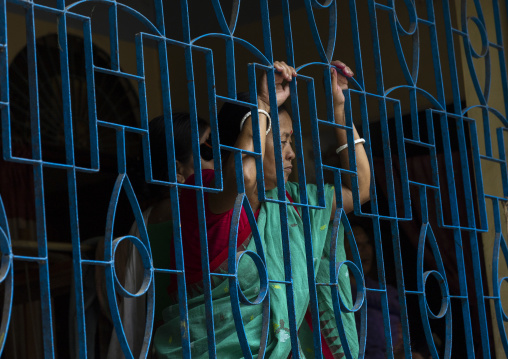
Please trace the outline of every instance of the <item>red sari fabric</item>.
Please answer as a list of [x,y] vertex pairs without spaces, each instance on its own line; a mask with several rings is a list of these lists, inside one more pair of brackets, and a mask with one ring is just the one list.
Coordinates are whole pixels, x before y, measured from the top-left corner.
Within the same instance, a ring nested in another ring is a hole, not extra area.
[[[197,207],[196,190],[187,188],[181,190],[180,201],[180,215],[181,221],[182,241],[186,274],[186,280],[188,284],[196,283],[202,280],[201,253],[201,248],[199,230],[199,217]],[[209,210],[208,199],[208,193],[204,193],[204,198],[210,270],[214,272],[228,257],[228,251],[230,228],[233,213],[233,209],[220,214],[214,214]],[[239,222],[237,247],[241,245],[251,234],[251,230],[245,210],[242,208]],[[202,170],[203,186],[209,187],[214,179],[214,170]],[[193,175],[187,179],[186,184],[191,185],[195,185],[195,176]],[[259,213],[259,209],[255,214],[256,221]]]

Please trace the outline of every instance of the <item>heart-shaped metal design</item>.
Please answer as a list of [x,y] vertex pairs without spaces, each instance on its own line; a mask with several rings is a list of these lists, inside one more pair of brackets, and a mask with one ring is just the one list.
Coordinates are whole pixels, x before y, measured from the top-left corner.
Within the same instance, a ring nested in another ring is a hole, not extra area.
[[[478,17],[466,17],[463,10],[462,25],[463,31],[469,35],[464,37],[463,37],[465,53],[470,75],[479,100],[482,105],[486,105],[488,102],[490,93],[491,75],[491,66],[488,35],[485,27],[485,23],[482,19],[482,16]],[[480,34],[481,40],[481,52],[479,53],[474,49],[469,34],[469,19],[476,26]],[[485,62],[485,81],[482,88],[474,65],[473,58],[478,59],[483,58]]]
[[[391,5],[393,9],[393,16],[390,16],[390,21],[392,36],[398,59],[406,81],[410,86],[415,86],[418,78],[420,54],[420,46],[418,24],[418,19],[415,6],[411,0],[405,0],[404,2],[409,15],[410,26],[408,30],[404,29],[399,20],[396,13],[395,4],[391,1]],[[407,62],[399,36],[413,36],[412,51],[412,63],[411,70]]]
[[[322,62],[330,63],[334,52],[336,39],[337,21],[337,5],[336,0],[328,0],[323,4],[319,3],[318,0],[306,0],[305,4],[307,15],[313,38],[320,57]],[[313,7],[320,9],[329,9],[329,15],[328,38],[325,51],[317,26],[313,10]]]
[[225,18],[223,10],[219,0],[213,0],[212,2],[216,15],[218,21],[221,28],[222,32],[228,35],[233,35],[236,28],[239,13],[240,5],[240,0],[234,0],[232,7],[231,17],[229,26]]

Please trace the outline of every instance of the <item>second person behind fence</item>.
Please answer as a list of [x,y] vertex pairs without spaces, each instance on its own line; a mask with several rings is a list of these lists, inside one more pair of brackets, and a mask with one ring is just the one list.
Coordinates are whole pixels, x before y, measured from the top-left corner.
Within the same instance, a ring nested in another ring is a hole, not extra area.
[[[148,188],[149,197],[143,204],[143,215],[149,238],[154,268],[174,269],[173,221],[170,192],[167,186],[151,185]],[[146,295],[136,298],[121,298],[119,305],[119,311],[122,321],[122,326],[131,351],[135,357],[139,357],[144,341],[146,317]],[[188,177],[194,173],[191,128],[191,118],[189,114],[184,112],[174,112],[172,116],[177,183],[184,183]],[[166,127],[170,123],[162,115],[150,120],[149,126],[152,172],[154,180],[169,182],[168,171],[168,163],[166,143]],[[119,248],[115,257],[115,270],[119,280],[128,291],[135,292],[141,287],[144,279],[144,270],[141,258],[132,244]],[[164,273],[155,273],[155,298],[154,329],[162,323],[162,311],[169,303],[167,288],[176,285],[175,277]],[[197,118],[198,131],[201,148],[201,169],[213,169],[213,156],[210,143],[210,127],[203,119]],[[116,359],[125,358],[115,330],[113,331],[108,350],[107,359]],[[104,284],[103,274],[99,274],[97,281],[99,297],[104,312],[108,313],[107,299]],[[139,237],[139,229],[135,222],[128,234]]]

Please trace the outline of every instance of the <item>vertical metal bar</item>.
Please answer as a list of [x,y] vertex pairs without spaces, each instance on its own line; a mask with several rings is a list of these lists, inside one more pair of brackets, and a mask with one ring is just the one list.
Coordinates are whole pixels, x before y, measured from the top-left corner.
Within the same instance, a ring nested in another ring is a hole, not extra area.
[[[299,111],[293,112],[293,127],[295,138],[295,145],[297,157],[297,164],[300,193],[300,203],[304,205],[301,208],[302,214],[301,218],[303,223],[304,232],[307,267],[307,272],[309,289],[310,303],[309,305],[312,317],[312,326],[314,346],[315,358],[322,358],[321,347],[322,349],[321,336],[321,329],[319,317],[319,310],[315,275],[314,260],[314,256],[312,243],[313,239],[311,230],[310,211],[308,206],[307,185],[305,170],[303,146],[302,133]],[[292,88],[293,103],[295,104],[294,109],[298,109],[296,85],[294,82],[291,84]]]
[[117,156],[117,168],[118,174],[126,174],[127,161],[126,157],[125,146],[125,130],[122,126],[116,129]]
[[285,280],[291,284],[286,284],[286,291],[291,344],[292,346],[292,356],[296,359],[300,358],[298,342],[298,334],[296,322],[296,316],[293,284],[292,277],[292,271],[289,232],[287,217],[287,213],[286,194],[283,169],[283,163],[280,139],[280,132],[278,111],[275,90],[275,75],[273,68],[266,72],[269,90],[270,114],[272,121],[272,133],[274,145],[275,161],[277,180],[277,187],[278,199],[285,202],[279,205],[279,212],[281,223],[281,236],[283,251],[283,255]]
[[87,96],[89,129],[90,133],[90,148],[91,168],[94,169],[99,170],[99,147],[97,123],[97,115],[95,97],[95,77],[93,59],[93,52],[92,33],[91,20],[83,22],[84,46],[84,53],[86,77]]
[[[308,206],[307,187],[306,179],[303,147],[302,134],[298,101],[298,94],[296,81],[290,82],[291,93],[293,129],[295,137],[295,148],[296,146],[298,176],[300,188],[300,203],[305,205],[301,207],[304,232],[305,244],[310,301],[309,305],[312,318],[313,337],[315,358],[322,358],[321,328],[320,323],[314,263],[314,256],[312,244],[312,238],[310,218],[310,214]],[[286,41],[286,57],[289,65],[295,67],[292,35],[288,0],[282,1],[284,28],[284,34]]]
[[[446,104],[442,72],[440,57],[439,46],[437,32],[437,25],[435,21],[435,14],[433,1],[426,1],[427,12],[429,20],[433,24],[429,26],[431,45],[432,57],[434,69],[434,78],[436,85],[437,99],[443,108],[445,108]],[[447,47],[454,47],[449,44]]]
[[[462,235],[460,229],[454,229],[454,239],[457,265],[457,269],[459,276],[459,285],[460,295],[466,298],[461,300],[461,304],[463,316],[464,330],[466,338],[466,344],[469,357],[474,358],[474,348],[472,334],[471,318],[470,314],[466,276],[466,271],[463,252],[463,244]],[[475,228],[474,205],[469,171],[468,154],[465,141],[464,121],[461,118],[457,120],[457,134],[459,145],[459,153],[460,153],[465,205],[467,214],[468,227]],[[479,252],[472,252],[472,256],[474,256]],[[476,233],[471,230],[471,234]]]
[[[386,278],[384,266],[384,260],[381,230],[379,216],[373,217],[374,236],[374,240],[376,255],[376,260],[378,277],[378,281],[380,288],[383,292],[380,293],[381,297],[381,303],[383,319],[383,324],[386,348],[393,348],[393,345],[391,335],[391,325],[389,311],[389,305],[387,293]],[[393,359],[393,349],[386,351],[388,357]],[[376,330],[378,329],[371,326],[371,330]],[[368,336],[368,329],[367,334]]]
[[[219,139],[219,134],[217,114],[217,109],[216,92],[213,54],[211,50],[205,53],[207,80],[208,108],[210,123],[213,152],[215,179],[215,188],[223,189],[222,163]],[[252,81],[250,71],[254,72],[254,68],[250,65],[249,70],[249,82]],[[255,72],[252,77],[255,82]]]
[[[503,190],[505,197],[508,197],[508,167],[506,155],[505,151],[507,147],[504,138],[504,132],[508,132],[506,128],[501,127],[496,130],[497,134],[498,146],[499,159],[504,162],[501,165],[501,172],[502,176]],[[484,199],[484,196],[481,197]],[[484,182],[479,182],[482,183]]]
[[410,104],[411,120],[411,124],[413,139],[416,141],[420,141],[419,119],[418,118],[418,108],[417,99],[416,88],[409,90]]
[[[138,81],[138,96],[139,100],[140,116],[141,128],[148,131],[148,114],[147,93],[145,77],[144,58],[144,49],[143,34],[136,34],[135,40],[136,54],[136,75],[144,79],[143,81]],[[160,43],[165,42],[161,40],[158,43],[159,57],[161,49],[165,53],[165,46],[161,46]],[[164,87],[163,82],[163,78],[161,75],[161,87]],[[145,136],[147,139],[149,138]],[[167,66],[166,69],[167,72]]]
[[228,97],[235,99],[237,98],[236,81],[236,73],[235,58],[234,41],[232,37],[227,39],[225,44],[226,48],[226,63],[227,73],[226,71],[227,79],[227,89]]
[[[72,244],[75,299],[78,339],[78,348],[80,358],[87,358],[86,331],[82,275],[81,258],[77,194],[76,173],[75,168],[69,168],[67,172],[68,195]],[[66,164],[75,166],[74,153],[74,139],[72,119],[71,98],[71,92],[68,55],[67,28],[67,18],[64,12],[58,17],[58,38],[60,53],[60,73],[62,81],[62,97],[64,121]]]
[[[412,358],[411,350],[410,337],[409,319],[406,301],[403,269],[402,254],[400,243],[399,227],[396,220],[391,220],[390,223],[392,238],[393,249],[396,274],[398,295],[400,307],[402,331],[403,337],[405,358]],[[386,329],[385,334],[386,336]]]
[[[270,24],[268,5],[268,0],[259,0],[261,11],[261,17],[263,32],[264,54],[270,63],[273,63],[273,55],[271,35]],[[284,2],[282,6],[284,12]],[[285,22],[285,14],[283,16]]]
[[161,35],[165,37],[166,33],[165,31],[164,14],[163,0],[155,0],[153,1],[154,5],[156,20],[156,24],[157,28]]
[[363,91],[365,91],[365,81],[364,76],[362,55],[360,37],[360,33],[358,21],[358,16],[356,8],[356,0],[349,0],[349,10],[351,26],[352,26],[351,30],[353,38],[353,49],[355,57],[355,78],[358,83]]
[[452,21],[452,17],[449,4],[449,1],[442,1],[443,15],[445,32],[446,38],[448,57],[449,70],[448,72],[451,78],[452,91],[453,95],[454,113],[460,114],[462,109],[461,98],[456,60],[454,43]]
[[[185,359],[191,358],[191,352],[190,333],[188,313],[186,284],[185,281],[185,276],[178,274],[177,279],[180,320],[181,325],[180,327],[182,342],[182,354]],[[171,201],[171,208],[173,216],[173,238],[175,254],[175,261],[176,269],[183,271],[185,270],[184,263],[181,229],[180,212],[178,187],[170,187],[170,196],[175,199]]]
[[[201,256],[203,279],[203,288],[205,300],[205,306],[208,348],[210,358],[216,358],[216,349],[212,299],[207,234],[205,213],[204,194],[203,189],[197,189],[196,195],[199,223],[199,227],[201,250]],[[186,75],[188,80],[188,94],[191,120],[192,142],[194,156],[195,184],[202,187],[201,164],[199,155],[199,137],[197,125],[197,114],[195,100],[194,80],[192,54],[192,46],[185,47],[186,69]],[[184,29],[184,41],[190,44],[191,40],[190,35],[190,29],[188,9],[188,5],[186,0],[181,0],[181,7],[182,21]]]
[[[9,92],[8,49],[7,26],[7,11],[6,0],[2,0],[0,4],[1,7],[0,12],[0,45],[1,43],[0,52],[0,103],[9,104]],[[0,108],[2,134],[1,138],[3,155],[4,159],[10,159],[12,155],[11,150],[11,144],[12,142],[10,126],[10,107],[5,108]]]
[[[307,83],[307,87],[309,114],[311,125],[311,133],[315,165],[314,167],[316,178],[318,201],[319,206],[324,207],[326,206],[324,189],[324,181],[323,172],[321,151],[318,120],[317,116],[316,99],[315,93],[314,80],[310,79]],[[298,104],[293,102],[293,113],[299,113]]]
[[119,52],[118,29],[118,10],[117,6],[116,1],[113,1],[109,8],[109,32],[110,48],[111,66],[112,70],[116,71],[120,71],[120,56]]
[[54,356],[51,299],[47,243],[44,185],[42,157],[42,151],[40,131],[39,105],[38,86],[37,64],[34,9],[33,3],[26,8],[27,46],[28,69],[29,77],[30,111],[32,139],[32,158],[41,161],[33,165],[34,178],[36,220],[39,263],[39,276],[41,295],[42,332],[43,334],[44,354],[46,358],[53,358]]

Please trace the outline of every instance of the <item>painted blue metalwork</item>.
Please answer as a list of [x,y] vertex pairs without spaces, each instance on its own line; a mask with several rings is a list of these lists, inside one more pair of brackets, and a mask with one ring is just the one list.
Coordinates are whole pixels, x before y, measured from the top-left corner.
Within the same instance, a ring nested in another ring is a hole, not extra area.
[[[286,62],[297,69],[299,80],[289,83],[298,179],[301,191],[299,202],[289,204],[286,197],[277,107],[270,106],[277,171],[277,198],[268,198],[265,192],[256,93],[256,74],[265,70],[268,76],[270,104],[276,104],[273,36],[268,0],[259,0],[262,49],[235,35],[241,10],[240,0],[234,0],[228,24],[220,0],[211,1],[220,32],[191,37],[191,19],[188,0],[180,0],[181,40],[168,37],[163,0],[153,0],[154,22],[135,8],[114,0],[82,0],[67,5],[65,0],[58,0],[53,8],[33,1],[3,0],[0,9],[0,105],[3,160],[32,166],[33,172],[38,251],[36,256],[15,255],[6,211],[0,197],[0,278],[4,292],[0,334],[0,353],[4,352],[12,313],[15,264],[22,262],[38,263],[44,358],[55,357],[46,215],[45,168],[56,168],[66,173],[72,249],[79,358],[88,358],[82,266],[104,266],[109,309],[123,353],[129,358],[134,357],[124,332],[117,297],[147,297],[147,312],[141,357],[148,357],[154,322],[154,273],[171,273],[177,276],[182,356],[191,358],[188,304],[180,220],[179,188],[196,190],[202,253],[203,286],[209,358],[217,357],[211,285],[213,276],[228,277],[235,325],[244,358],[265,357],[270,330],[270,284],[284,284],[288,302],[289,329],[293,358],[304,357],[299,349],[287,214],[289,205],[299,207],[303,221],[313,334],[314,357],[323,359],[320,316],[317,294],[318,285],[330,287],[334,302],[335,319],[346,358],[355,358],[348,342],[340,313],[357,313],[360,317],[360,358],[365,355],[369,330],[367,292],[380,294],[387,358],[394,358],[392,333],[383,247],[382,221],[390,225],[405,357],[413,357],[408,298],[416,295],[428,349],[433,358],[452,356],[452,303],[460,303],[466,357],[491,358],[491,334],[487,319],[489,302],[494,303],[495,319],[504,350],[508,356],[508,336],[503,326],[508,317],[502,306],[501,285],[508,277],[500,277],[500,253],[508,263],[508,246],[502,230],[502,206],[508,207],[508,178],[506,134],[508,130],[508,84],[499,0],[491,1],[495,35],[490,34],[480,0],[455,2],[461,7],[460,28],[453,27],[449,1],[425,0],[425,12],[411,0],[404,0],[404,11],[392,0],[383,3],[367,0],[375,78],[366,80],[364,55],[365,41],[361,43],[357,1],[348,0],[355,74],[346,93],[346,126],[334,123],[330,72],[332,58],[339,57],[337,26],[339,20],[338,1],[304,0],[305,10],[317,61],[296,63],[291,18],[292,3],[281,0],[284,35]],[[336,188],[342,188],[342,175],[351,176],[354,213],[373,222],[379,288],[366,288],[359,250],[343,207],[341,191],[336,192],[337,209],[332,224],[330,283],[316,283],[309,210],[325,208],[324,172],[333,173]],[[109,201],[103,261],[82,258],[76,175],[100,173],[99,128],[115,130],[118,176]],[[42,152],[36,17],[36,12],[56,15],[62,96],[65,162],[59,163],[46,160]],[[145,182],[166,187],[171,196],[175,269],[154,268],[146,224],[127,169],[126,136],[130,132],[142,137]],[[14,156],[10,102],[7,2],[23,10],[25,18],[29,93],[31,156]],[[223,191],[221,150],[234,152],[238,195],[235,203],[229,241],[228,273],[221,274],[210,271],[204,200],[205,193]],[[349,152],[349,171],[322,163],[320,129],[345,128],[349,145],[353,143],[353,97],[359,101],[359,118],[373,178],[386,181],[387,214],[380,211],[381,186],[371,185],[370,211],[361,206],[354,150]],[[195,186],[177,183],[172,113],[174,96],[170,84],[168,48],[175,46],[183,49],[194,158]],[[271,280],[255,218],[245,194],[241,155],[248,154],[256,158],[259,200],[279,204],[285,276],[283,280]],[[68,42],[69,18],[82,24],[90,145],[90,165],[86,167],[76,165]],[[153,178],[152,172],[145,63],[145,44],[148,40],[157,44],[168,159],[168,181]],[[140,127],[109,122],[97,117],[95,73],[126,78],[138,84]],[[194,60],[196,52],[204,55],[209,119],[214,157],[215,179],[213,187],[202,186]],[[246,151],[221,144],[217,121],[218,102],[238,103],[253,109],[254,151]],[[115,252],[122,241],[130,241],[140,254],[144,270],[144,283],[135,294],[123,288],[115,269]],[[108,69],[94,64],[91,17],[80,14],[80,8],[88,3],[106,6],[111,64]],[[119,13],[125,13],[147,29],[135,35],[136,74],[121,70]],[[458,294],[451,291],[445,266],[429,213],[430,191],[433,195],[437,227],[453,232]],[[400,223],[417,221],[420,227],[416,259],[416,290],[405,279]],[[386,16],[403,83],[387,89],[379,20]],[[263,305],[263,325],[259,353],[251,352],[240,309],[245,305]],[[250,301],[240,289],[238,264],[244,255],[252,258],[261,281],[259,296]],[[115,238],[114,231],[119,197],[124,191],[141,235]],[[409,178],[407,146],[417,147],[430,153],[431,183]],[[235,54],[239,46],[259,61],[247,66],[250,100],[244,103],[237,98],[237,66]],[[211,38],[225,42],[227,94],[219,94],[216,87],[214,52],[203,43]],[[314,168],[306,169],[298,85],[306,90]],[[428,30],[435,88],[433,93],[420,87],[422,51],[420,36]],[[236,252],[241,207],[246,209],[257,251]],[[481,167],[487,161],[500,166],[503,196],[486,193]],[[354,275],[357,289],[353,306],[348,308],[338,290],[338,275],[344,266]],[[495,234],[491,273],[482,265],[478,235],[491,231]],[[463,59],[478,100],[465,107],[457,62]],[[318,118],[315,79],[305,72],[316,69],[324,74],[326,118]],[[494,51],[498,53],[498,72],[504,109],[491,107]],[[339,262],[335,255],[340,224],[344,227],[352,254],[351,260]],[[436,347],[430,321],[443,319],[446,327],[443,348]],[[318,205],[309,205],[306,174],[313,172],[317,182]],[[377,100],[380,133],[372,132],[368,104]],[[317,13],[327,11],[328,37],[323,41],[318,29]],[[401,95],[409,96],[409,121],[403,120]],[[473,26],[480,35],[480,52],[474,49],[470,35]],[[427,293],[428,278],[438,281],[440,293]],[[437,312],[429,307],[428,296],[439,296],[441,304]],[[472,269],[466,266],[463,245],[469,241]],[[485,296],[483,279],[491,275],[492,296]],[[373,153],[372,142],[377,136],[382,142],[382,153]],[[462,39],[464,52],[461,58],[456,55],[455,39]],[[476,306],[474,314],[467,285],[473,283]],[[472,315],[479,322],[479,338],[473,338]],[[448,68],[443,65],[439,44],[447,48]],[[442,24],[435,17],[435,3],[441,3]],[[494,229],[488,227],[487,205],[491,206]],[[452,155],[452,138],[457,138],[459,157]],[[475,63],[483,60],[484,75],[477,74]],[[404,27],[399,18],[405,10],[410,26]],[[373,154],[383,159],[383,166],[375,168]],[[430,254],[436,265],[430,269],[424,258]],[[423,117],[419,115],[424,100],[430,104]],[[477,124],[481,123],[483,138],[480,142]],[[420,218],[414,218],[416,202],[419,206]],[[417,190],[418,198],[411,200],[411,189]],[[445,83],[451,83],[451,95],[445,91]],[[438,37],[438,29],[444,29],[445,38]],[[411,46],[400,40],[411,36]],[[390,133],[390,124],[394,124],[395,136]],[[468,282],[466,271],[475,277]]]

